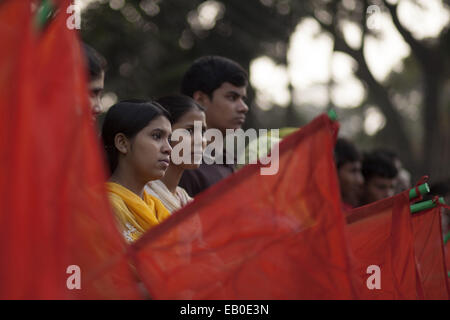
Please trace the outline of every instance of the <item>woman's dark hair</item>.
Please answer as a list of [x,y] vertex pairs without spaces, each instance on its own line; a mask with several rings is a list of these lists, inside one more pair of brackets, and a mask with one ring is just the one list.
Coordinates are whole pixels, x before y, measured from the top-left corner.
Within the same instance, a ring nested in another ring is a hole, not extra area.
[[179,94],[173,94],[171,95],[165,96],[158,99],[156,101],[167,110],[170,114],[170,120],[171,124],[175,123],[186,113],[193,109],[197,109],[204,112],[205,108],[197,103],[195,100],[188,96],[183,95]]
[[114,172],[118,164],[118,158],[119,154],[117,149],[115,146],[115,136],[119,133],[124,134],[128,139],[132,139],[134,137],[153,120],[159,116],[163,116],[170,120],[170,115],[167,110],[163,108],[160,104],[154,101],[140,100],[134,99],[132,100],[124,100],[112,106],[107,112],[103,123],[102,132],[102,138],[106,153],[111,175]]

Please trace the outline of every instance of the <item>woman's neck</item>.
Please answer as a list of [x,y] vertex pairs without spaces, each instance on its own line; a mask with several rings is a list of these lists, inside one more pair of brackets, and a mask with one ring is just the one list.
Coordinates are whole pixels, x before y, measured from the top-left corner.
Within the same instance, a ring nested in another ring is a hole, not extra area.
[[131,175],[126,173],[125,171],[118,167],[110,177],[109,180],[111,182],[117,183],[128,189],[137,195],[141,198],[143,197],[143,193],[145,184],[146,183],[142,181],[138,179],[137,179]]
[[184,169],[179,166],[178,166],[171,164],[166,171],[164,176],[160,179],[171,193],[174,194],[176,193],[176,189],[182,176]]

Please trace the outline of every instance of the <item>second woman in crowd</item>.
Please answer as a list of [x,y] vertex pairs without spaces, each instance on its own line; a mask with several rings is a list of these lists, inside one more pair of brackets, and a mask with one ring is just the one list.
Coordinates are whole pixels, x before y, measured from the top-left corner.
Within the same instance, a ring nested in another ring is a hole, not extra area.
[[[180,180],[184,170],[194,169],[198,168],[201,160],[203,151],[206,145],[206,141],[204,137],[204,133],[206,129],[206,124],[204,108],[191,98],[183,95],[170,95],[158,99],[157,102],[170,112],[170,120],[173,132],[177,130],[181,130],[180,141],[172,141],[172,147],[174,148],[180,143],[187,147],[180,152],[179,157],[188,160],[178,164],[180,161],[172,161],[164,176],[159,180],[150,181],[145,188],[147,192],[159,198],[167,209],[171,212],[178,210],[192,200],[184,189],[178,186]],[[190,150],[190,156],[185,156],[183,152]],[[194,130],[196,121],[200,130]],[[194,143],[197,142],[197,147]]]

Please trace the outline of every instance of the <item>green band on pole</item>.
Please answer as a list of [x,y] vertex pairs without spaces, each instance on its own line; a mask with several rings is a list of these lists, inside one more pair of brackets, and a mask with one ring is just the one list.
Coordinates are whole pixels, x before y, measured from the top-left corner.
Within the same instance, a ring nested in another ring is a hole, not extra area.
[[[419,194],[422,195],[429,193],[430,191],[429,185],[426,183],[423,184],[419,186],[418,187]],[[411,199],[415,198],[419,196],[416,192],[416,188],[411,188],[409,194],[409,198]]]
[[36,14],[35,23],[38,28],[38,29],[42,29],[47,23],[51,17],[54,10],[54,6],[51,0],[42,0],[40,5]]
[[445,235],[444,240],[444,244],[446,244],[450,239],[450,231]]
[[[411,213],[415,213],[432,208],[436,207],[436,203],[432,200],[428,200],[428,201],[419,202],[410,206],[410,209]],[[440,197],[439,200],[440,203],[445,204],[443,197]]]
[[327,114],[330,119],[330,120],[335,121],[337,120],[337,114],[335,110],[334,109],[330,109],[327,113]]

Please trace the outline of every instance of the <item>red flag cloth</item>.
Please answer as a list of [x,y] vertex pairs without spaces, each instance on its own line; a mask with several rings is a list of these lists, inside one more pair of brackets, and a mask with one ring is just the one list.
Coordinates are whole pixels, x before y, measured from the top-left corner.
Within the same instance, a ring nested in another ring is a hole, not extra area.
[[446,263],[447,270],[450,272],[450,230],[446,235],[445,249]]
[[201,194],[189,205],[147,233],[132,246],[136,260],[136,268],[152,297],[156,299],[350,299],[354,297],[344,232],[345,221],[340,209],[338,184],[333,159],[333,150],[338,126],[323,115],[280,143],[279,170],[276,175],[260,175],[261,165],[250,165]]
[[447,280],[447,272],[445,264],[445,260],[441,222],[441,207],[434,208],[414,214],[412,219],[415,242],[415,251],[418,270],[422,285],[425,299],[449,299],[449,290]]
[[[362,286],[359,292],[359,298],[368,300],[377,299],[417,299],[420,295],[421,289],[417,279],[414,251],[414,238],[411,219],[409,197],[405,192],[392,197],[355,209],[347,217],[348,224],[346,227],[349,243],[354,258],[353,262],[358,271]],[[379,288],[375,287],[378,274],[381,286]],[[373,270],[374,266],[379,267],[379,273]]]
[[0,2],[0,40],[2,44],[0,82],[1,144],[0,165],[2,169],[0,184],[0,224],[2,228],[0,235],[0,299],[6,299],[139,298],[137,286],[124,255],[126,246],[116,227],[104,188],[105,172],[88,101],[86,78],[87,73],[76,31],[66,28],[66,8],[70,1],[62,1],[57,14],[43,30],[35,30],[30,0],[6,0]]
[[447,238],[447,240],[445,244],[445,256],[446,262],[447,278],[447,284],[449,289],[450,287],[450,238]]

